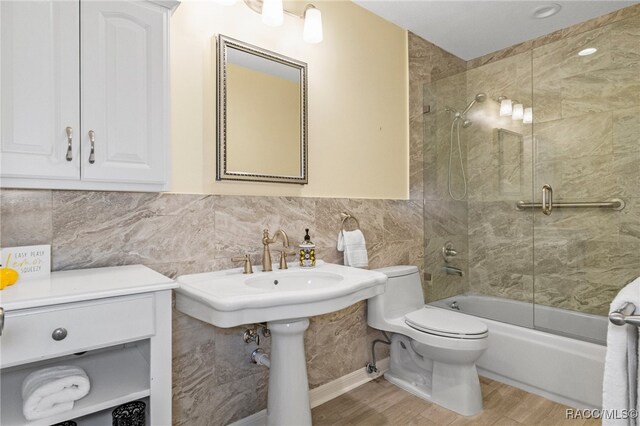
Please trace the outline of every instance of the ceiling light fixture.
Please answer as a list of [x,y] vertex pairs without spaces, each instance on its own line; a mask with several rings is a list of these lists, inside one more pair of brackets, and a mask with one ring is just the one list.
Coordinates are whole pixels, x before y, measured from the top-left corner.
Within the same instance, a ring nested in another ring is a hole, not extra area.
[[[301,15],[290,11],[284,8],[283,4],[283,0],[243,0],[246,5],[253,11],[261,15],[263,23],[270,26],[278,26],[282,25],[284,21],[283,16],[285,14],[299,18],[304,20],[303,39],[305,42],[314,44],[319,43],[323,40],[323,28],[321,11],[312,4],[308,4]],[[237,0],[214,0],[218,3],[224,5],[231,5],[235,4]]]
[[560,4],[555,3],[551,3],[546,5],[540,6],[534,9],[532,16],[537,19],[544,19],[552,16],[558,13],[562,8]]
[[597,52],[598,49],[597,48],[589,47],[591,48],[586,48],[578,52],[578,55],[581,56],[586,56],[591,55]]

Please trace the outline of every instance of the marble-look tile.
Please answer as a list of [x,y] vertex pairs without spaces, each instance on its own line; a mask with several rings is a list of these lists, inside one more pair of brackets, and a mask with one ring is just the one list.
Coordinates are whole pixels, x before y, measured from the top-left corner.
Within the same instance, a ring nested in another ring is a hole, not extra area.
[[340,311],[311,318],[311,324],[306,333],[305,340],[309,385],[311,389],[334,379],[364,367],[368,359],[366,313],[366,302],[359,302]]
[[24,190],[2,189],[0,193],[0,247],[8,247],[43,244],[50,244],[52,237],[52,196],[50,190]]
[[640,153],[640,106],[622,110],[617,110],[613,112],[612,117],[613,122],[612,126],[613,149],[615,154],[635,154]]
[[[250,362],[252,353],[258,346],[253,342],[249,344],[245,343],[243,339],[244,331],[249,327],[241,326],[242,327],[226,328],[224,329],[215,327],[215,340],[216,344],[213,352],[216,373],[215,384],[220,385],[259,374],[266,368]],[[270,352],[270,343],[271,339],[263,336],[260,331],[260,347],[268,353]]]
[[613,194],[623,198],[636,197],[640,192],[640,151],[623,154],[613,154],[613,170],[615,174],[616,182],[616,188]]
[[611,67],[587,72],[562,79],[561,84],[562,113],[563,117],[570,117],[592,112],[610,111],[635,107],[640,105],[640,63],[626,67]]
[[211,239],[213,231],[213,196],[202,195],[66,191],[53,191],[53,238],[52,261],[54,270],[133,264],[155,264],[169,262],[205,261],[214,257]]
[[554,209],[551,215],[548,216],[540,214],[540,212],[534,212],[534,231],[536,240],[543,241],[568,241],[575,238],[583,240],[610,241],[617,240],[621,217],[619,212],[613,211],[606,209]]
[[529,210],[525,210],[521,211],[514,208],[514,203],[507,201],[486,202],[470,201],[468,205],[468,230],[469,236],[480,240],[494,238],[503,238],[522,241],[530,241],[533,236],[533,211]]
[[640,197],[636,196],[625,200],[626,204],[625,209],[619,213],[620,215],[620,238],[624,241],[640,241]]
[[423,224],[422,201],[386,200],[383,219],[384,231],[384,241],[387,242],[417,240],[421,241],[423,232]]
[[613,148],[612,133],[613,129],[612,114],[608,112],[602,113],[592,113],[538,124],[535,131],[536,135],[536,162],[564,160],[596,155],[613,154]]
[[508,57],[551,43],[608,25],[613,23],[632,18],[640,15],[640,5],[633,5],[613,12],[545,35],[535,39],[526,41],[486,55],[467,61],[467,68],[472,69],[492,62],[499,61]]
[[219,386],[210,386],[205,382],[198,382],[189,395],[181,395],[177,399],[174,393],[173,406],[173,425],[180,426],[186,425],[193,426],[220,426],[232,423],[266,408],[267,382],[267,369],[266,371]]
[[546,184],[551,185],[554,191],[554,202],[569,201],[595,201],[606,200],[619,195],[617,175],[611,172],[615,170],[614,155],[593,155],[587,157],[567,158],[541,162],[535,165],[536,182],[534,186],[537,200],[541,197],[539,188]]
[[612,63],[617,66],[626,66],[632,64],[636,64],[640,63],[640,53],[638,47],[640,44],[640,15],[638,15],[615,23],[611,25]]
[[[321,248],[325,250],[335,250],[338,236],[342,225],[341,213],[345,212],[354,216],[357,220],[364,235],[368,246],[376,245],[384,240],[384,225],[383,220],[386,206],[384,201],[379,200],[331,199],[317,199],[315,210],[317,235],[314,242]],[[345,222],[345,229],[350,230],[355,228],[356,222],[350,219]],[[325,259],[324,253],[320,251],[320,258]]]
[[[533,65],[534,79],[539,81],[556,80],[588,72],[610,67],[612,62],[611,27],[601,27],[569,38],[564,38],[552,43],[533,49]],[[598,49],[595,53],[587,56],[580,56],[576,53],[587,47]]]
[[423,116],[425,105],[429,105],[433,112],[436,105],[426,104],[423,89],[424,85],[454,74],[462,73],[466,67],[465,61],[443,50],[410,32],[408,36],[409,80],[409,110],[410,126],[409,130],[410,142],[410,175],[409,186],[410,200],[422,200],[424,191],[423,174],[426,170],[423,157],[423,147],[428,143],[424,135],[425,130]]
[[[212,239],[216,258],[229,258],[243,254],[251,254],[255,264],[260,265],[262,261],[262,237],[264,229],[269,229],[270,236],[279,229],[283,229],[288,235],[291,250],[301,242],[305,234],[305,229],[309,227],[312,240],[317,240],[315,217],[315,200],[307,198],[279,197],[216,196],[215,221],[216,232]],[[282,245],[278,242],[270,247],[272,254],[272,261],[277,262],[276,254]]]

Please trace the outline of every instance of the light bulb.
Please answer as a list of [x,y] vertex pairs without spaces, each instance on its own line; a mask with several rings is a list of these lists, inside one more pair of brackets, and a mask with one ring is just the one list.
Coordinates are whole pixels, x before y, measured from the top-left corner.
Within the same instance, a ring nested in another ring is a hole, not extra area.
[[313,6],[309,6],[305,12],[305,16],[303,34],[303,38],[305,42],[310,43],[320,43],[323,39],[323,35],[322,18],[321,11]]
[[596,48],[590,47],[592,48],[586,48],[578,52],[578,55],[581,56],[588,56],[597,52],[598,49]]
[[279,26],[283,24],[283,5],[282,0],[264,0],[262,8],[262,19],[263,23],[269,26]]
[[523,123],[525,124],[529,124],[532,123],[533,119],[532,107],[528,107],[524,109],[523,119]]
[[513,109],[512,120],[523,120],[524,110],[523,104],[515,104],[514,106],[513,104]]
[[513,113],[513,109],[512,102],[510,99],[502,99],[500,105],[500,116],[509,116]]

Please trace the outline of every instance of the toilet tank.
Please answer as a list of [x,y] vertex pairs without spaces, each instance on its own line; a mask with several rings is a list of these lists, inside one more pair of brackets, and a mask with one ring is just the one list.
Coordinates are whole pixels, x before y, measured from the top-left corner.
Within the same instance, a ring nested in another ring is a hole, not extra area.
[[385,330],[384,324],[390,319],[404,316],[407,313],[424,307],[424,296],[419,273],[417,266],[393,266],[375,270],[385,274],[388,278],[385,292],[368,300],[368,324],[372,327]]

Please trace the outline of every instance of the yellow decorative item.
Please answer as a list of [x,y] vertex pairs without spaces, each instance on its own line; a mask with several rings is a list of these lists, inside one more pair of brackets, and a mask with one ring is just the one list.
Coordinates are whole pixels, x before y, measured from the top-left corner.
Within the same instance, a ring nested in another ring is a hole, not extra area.
[[19,275],[17,271],[13,269],[7,268],[0,268],[0,290],[1,290],[16,283],[19,277]]

